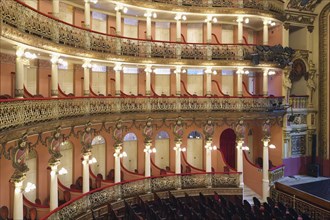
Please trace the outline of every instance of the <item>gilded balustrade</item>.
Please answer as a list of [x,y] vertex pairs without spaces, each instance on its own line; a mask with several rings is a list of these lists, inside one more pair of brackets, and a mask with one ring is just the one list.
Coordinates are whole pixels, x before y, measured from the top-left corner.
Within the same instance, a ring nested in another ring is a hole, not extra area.
[[149,58],[176,59],[222,60],[252,60],[252,54],[258,53],[261,61],[267,61],[274,62],[274,56],[278,56],[270,51],[258,51],[255,45],[221,44],[208,44],[184,43],[157,41],[151,41],[140,39],[127,38],[118,36],[101,33],[74,26],[70,24],[61,21],[39,12],[14,0],[0,1],[1,15],[1,23],[12,26],[23,32],[49,40],[58,44],[65,45],[76,48],[97,52],[108,53],[116,55],[135,56]]
[[120,184],[114,184],[89,192],[68,203],[60,207],[49,214],[48,219],[56,220],[59,219],[75,219],[75,217],[94,207],[97,207],[103,204],[116,201],[120,199],[128,198],[153,192],[165,191],[178,189],[218,187],[222,187],[239,188],[239,173],[232,173],[228,174],[218,173],[193,173],[189,174],[173,175],[155,177],[149,177],[122,183]]
[[300,109],[304,109],[307,108],[308,100],[309,97],[307,96],[290,96],[289,99],[289,103],[291,107],[292,105],[292,108]]
[[281,166],[279,166],[274,168],[270,170],[269,171],[269,184],[270,186],[274,185],[275,182],[284,177],[284,172],[285,166],[283,165]]
[[292,207],[300,213],[305,213],[313,219],[318,220],[328,220],[330,217],[330,211],[322,208],[312,204],[310,203],[312,202],[308,202],[296,197],[295,195],[290,195],[274,188],[275,187],[271,187],[271,197],[276,201],[280,201],[284,204],[289,205],[287,206]]
[[282,97],[239,98],[241,97],[222,98],[193,97],[187,98],[181,97],[133,97],[126,98],[120,97],[116,98],[104,97],[91,97],[89,98],[38,99],[2,101],[0,103],[0,130],[6,129],[22,125],[27,125],[33,123],[63,119],[72,117],[116,113],[151,112],[171,112],[190,111],[194,112],[203,111],[214,111],[227,112],[231,111],[242,112],[270,112],[276,110],[283,110],[283,107],[278,105],[274,106],[274,104],[282,103]]

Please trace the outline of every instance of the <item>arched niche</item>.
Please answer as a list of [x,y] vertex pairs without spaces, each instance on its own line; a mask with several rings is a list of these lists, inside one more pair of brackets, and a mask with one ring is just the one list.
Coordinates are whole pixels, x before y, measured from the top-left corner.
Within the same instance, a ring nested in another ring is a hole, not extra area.
[[60,162],[61,162],[58,168],[59,171],[63,166],[68,172],[68,173],[64,175],[59,175],[58,177],[60,181],[64,186],[69,187],[73,182],[73,146],[71,142],[69,141],[65,141],[61,143],[60,148],[60,152],[62,155],[61,159],[60,157]]
[[236,135],[233,129],[228,128],[223,131],[220,136],[220,149],[224,156],[224,159],[229,166],[233,168],[236,168]]
[[170,155],[169,157],[170,151],[170,144],[169,135],[168,133],[164,131],[160,131],[156,136],[155,141],[155,147],[157,151],[155,155],[155,164],[159,167],[163,169],[166,169],[166,167],[169,167],[170,161],[169,162]]
[[137,153],[138,147],[137,136],[133,133],[127,133],[124,137],[123,148],[123,152],[124,150],[127,154],[127,157],[123,157],[123,164],[126,169],[133,172],[137,169],[138,157],[138,151]]
[[197,168],[202,169],[203,169],[203,139],[202,135],[198,132],[197,131],[194,131],[190,132],[187,138],[187,162],[191,165]]
[[[23,188],[26,188],[28,182],[29,182],[36,185],[37,188],[37,153],[35,150],[31,150],[26,157],[25,163],[29,169],[29,170],[26,174],[26,178],[24,181]],[[36,190],[32,190],[28,192],[24,192],[24,196],[30,201],[34,203],[34,202],[37,197]]]
[[92,164],[91,163],[91,168],[92,172],[96,175],[101,173],[104,178],[106,175],[106,144],[105,139],[101,136],[99,135],[93,138],[91,145],[92,145],[92,149],[91,151],[92,157],[95,157],[97,161],[96,163]]

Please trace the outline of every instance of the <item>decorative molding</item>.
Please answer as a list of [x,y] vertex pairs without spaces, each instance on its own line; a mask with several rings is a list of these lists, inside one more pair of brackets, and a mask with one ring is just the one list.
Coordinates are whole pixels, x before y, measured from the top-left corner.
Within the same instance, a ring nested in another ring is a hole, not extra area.
[[329,56],[328,58],[329,40],[329,23],[330,3],[324,7],[319,16],[319,61],[320,65],[319,72],[319,91],[318,96],[321,97],[319,107],[318,121],[320,125],[319,130],[319,134],[318,155],[322,158],[327,158],[328,153],[326,148],[330,145],[327,141],[329,131],[327,126],[329,122],[328,114],[328,101],[329,97],[328,90],[329,89],[327,84],[329,75],[327,71],[328,67],[328,62]]
[[287,8],[302,11],[313,12],[317,5],[318,4],[322,1],[320,0],[290,0],[287,5]]
[[290,23],[291,23],[291,25],[295,23],[298,24],[302,24],[311,26],[313,25],[315,20],[317,16],[316,14],[309,14],[301,13],[294,11],[288,11],[288,9],[285,13],[285,22]]

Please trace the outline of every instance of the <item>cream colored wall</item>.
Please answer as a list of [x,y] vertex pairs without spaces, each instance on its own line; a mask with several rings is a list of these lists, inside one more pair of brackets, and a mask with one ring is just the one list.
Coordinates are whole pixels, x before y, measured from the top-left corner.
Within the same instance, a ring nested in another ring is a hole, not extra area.
[[137,162],[138,154],[138,148],[137,141],[124,141],[123,146],[123,152],[124,150],[127,154],[127,157],[125,157],[122,159],[124,167],[128,170],[134,172],[134,170],[138,168]]
[[138,87],[138,82],[137,84],[138,78],[138,74],[132,73],[133,74],[125,73],[123,75],[123,89],[122,91],[126,94],[128,94],[137,95]]
[[100,173],[104,178],[106,175],[106,145],[104,144],[96,144],[98,145],[93,145],[93,147],[91,151],[91,156],[96,158],[97,162],[98,163],[92,164],[90,165],[92,172],[96,175]]
[[71,143],[69,142],[63,142],[61,145],[60,151],[62,155],[62,156],[60,159],[60,166],[59,164],[58,169],[59,171],[62,167],[65,168],[68,172],[68,173],[64,175],[59,175],[58,177],[60,181],[64,186],[69,187],[73,182],[73,147]]
[[159,167],[165,170],[166,166],[170,166],[169,160],[170,156],[169,154],[170,152],[170,146],[169,139],[159,139],[155,140],[155,147],[157,151],[155,154],[155,164]]
[[154,88],[156,93],[159,95],[165,94],[166,95],[170,95],[170,75],[155,74],[155,83]]
[[187,162],[191,165],[197,168],[202,169],[203,169],[203,148],[204,150],[203,144],[203,140],[201,139],[188,139],[187,142]]
[[192,75],[188,74],[187,77],[187,86],[186,84],[187,89],[190,94],[195,94],[199,96],[205,95],[203,93],[204,86],[203,88],[203,75]]

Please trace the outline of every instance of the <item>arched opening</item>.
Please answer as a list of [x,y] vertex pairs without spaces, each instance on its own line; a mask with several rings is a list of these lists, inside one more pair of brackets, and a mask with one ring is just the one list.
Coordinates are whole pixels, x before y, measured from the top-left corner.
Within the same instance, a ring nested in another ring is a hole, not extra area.
[[155,142],[155,147],[157,151],[157,152],[155,155],[155,164],[159,167],[163,169],[166,169],[166,167],[169,167],[169,152],[170,154],[169,147],[169,137],[168,133],[164,131],[161,131],[157,134]]
[[224,156],[224,159],[230,167],[235,168],[236,168],[236,135],[233,129],[227,128],[229,129],[224,130],[220,136],[220,149]]
[[[26,157],[26,164],[29,169],[29,170],[26,174],[26,178],[24,182],[23,188],[26,188],[28,182],[29,182],[36,185],[37,187],[37,154],[35,150],[31,150],[27,156]],[[29,201],[34,202],[36,198],[36,191],[38,190],[32,190],[28,192],[23,193],[25,194],[24,195]]]
[[137,164],[138,162],[137,160],[138,156],[137,151],[138,146],[137,145],[137,136],[133,133],[129,133],[125,135],[123,145],[123,152],[124,150],[127,154],[127,157],[123,157],[123,164],[126,169],[134,173],[137,168]]
[[195,131],[193,131],[188,135],[187,146],[187,162],[191,165],[197,168],[202,169],[203,169],[203,140],[202,136],[199,132]]
[[65,175],[59,175],[58,177],[60,181],[64,186],[69,187],[73,183],[72,178],[73,180],[73,147],[71,142],[67,141],[63,142],[62,142],[60,146],[60,152],[62,155],[61,159],[60,160],[61,162],[58,168],[59,171],[63,166],[67,171],[68,173]]
[[91,168],[92,172],[96,175],[101,173],[104,178],[106,174],[106,147],[105,140],[101,135],[97,136],[93,139],[91,144],[92,146],[92,151],[91,149],[92,157],[96,157],[97,162],[93,164],[91,164]]

